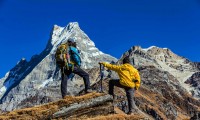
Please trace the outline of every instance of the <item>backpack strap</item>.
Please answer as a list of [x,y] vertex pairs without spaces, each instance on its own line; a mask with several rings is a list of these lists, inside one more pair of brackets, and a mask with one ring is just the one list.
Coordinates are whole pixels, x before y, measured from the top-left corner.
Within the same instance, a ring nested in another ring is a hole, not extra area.
[[67,45],[69,44],[65,44],[64,43],[65,47],[64,51],[61,51],[65,53],[62,53],[64,59],[65,65],[68,71],[69,69],[69,62],[67,58],[66,57],[66,53],[69,46]]

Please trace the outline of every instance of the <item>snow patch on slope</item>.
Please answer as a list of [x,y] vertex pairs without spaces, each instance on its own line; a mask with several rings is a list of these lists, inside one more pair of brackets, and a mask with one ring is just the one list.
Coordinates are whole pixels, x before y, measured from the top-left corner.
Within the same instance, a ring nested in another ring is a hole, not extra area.
[[[194,72],[186,71],[180,71],[173,68],[169,67],[166,63],[159,60],[156,60],[158,64],[162,67],[163,70],[167,71],[179,80],[180,83],[189,93],[191,89],[189,85],[184,83],[189,77],[193,75]],[[178,60],[178,63],[176,64],[182,64],[183,60]]]
[[144,50],[146,52],[151,49],[157,46],[151,46],[147,48],[143,48],[142,50]]
[[49,82],[53,81],[53,80],[52,76],[50,79],[44,80],[44,82],[43,83],[36,86],[37,89],[44,88]]

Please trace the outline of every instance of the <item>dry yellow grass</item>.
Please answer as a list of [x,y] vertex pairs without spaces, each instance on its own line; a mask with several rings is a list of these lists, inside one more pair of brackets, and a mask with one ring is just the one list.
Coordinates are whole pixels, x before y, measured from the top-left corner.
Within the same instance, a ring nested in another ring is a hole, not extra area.
[[[89,99],[105,95],[106,94],[98,93],[91,93],[82,96],[72,97],[67,97],[66,99],[62,99],[58,101],[49,103],[44,105],[37,106],[30,108],[21,109],[13,111],[6,113],[0,115],[0,120],[8,120],[12,119],[17,120],[32,120],[43,119],[47,119],[48,117],[49,116],[56,112],[60,108],[64,106],[67,106],[72,103],[84,101]],[[92,118],[83,117],[81,118],[75,118],[73,119],[80,120],[78,119],[85,120],[139,120],[145,118],[144,116],[140,115],[127,115],[121,111],[119,110],[118,109],[119,114],[113,114],[105,116],[99,116]],[[62,120],[62,118],[59,118],[59,120]]]
[[[168,119],[164,114],[164,110],[163,112],[160,108],[159,110],[159,105],[157,99],[156,101],[156,97],[159,98],[160,101],[162,101],[166,99],[162,96],[161,96],[158,94],[153,93],[146,89],[142,87],[141,88],[140,90],[136,92],[135,96],[137,97],[141,97],[148,101],[148,102],[152,104],[147,105],[149,109],[153,109],[154,110],[164,119]],[[178,114],[177,119],[180,120],[188,120],[191,118],[180,111],[183,111],[177,106],[175,106],[177,110]]]
[[85,119],[88,120],[140,120],[146,118],[144,116],[140,115],[133,115],[119,114],[111,114],[113,115],[104,116],[100,116],[92,118]]
[[85,100],[97,97],[104,95],[105,94],[99,93],[89,93],[91,94],[82,95],[84,96],[70,97],[70,96],[65,99],[61,99],[61,100],[55,102],[51,102],[47,104],[33,107],[32,108],[28,108],[16,110],[6,113],[0,115],[0,120],[6,120],[13,119],[17,120],[22,119],[26,120],[31,119],[42,119],[47,118],[57,111],[58,111],[58,109],[64,106],[67,106],[73,103],[82,102],[80,101],[85,101]]

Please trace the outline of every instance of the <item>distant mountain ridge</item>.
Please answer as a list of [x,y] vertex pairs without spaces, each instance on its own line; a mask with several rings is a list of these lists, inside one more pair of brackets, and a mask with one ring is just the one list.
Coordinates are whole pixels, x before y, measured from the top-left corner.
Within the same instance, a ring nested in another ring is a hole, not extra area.
[[[143,48],[139,46],[133,46],[126,52],[122,56],[119,60],[111,56],[100,51],[84,32],[80,28],[77,22],[72,22],[65,27],[61,27],[54,25],[50,38],[46,47],[39,55],[34,55],[29,62],[24,59],[24,58],[19,61],[17,65],[6,74],[5,77],[0,80],[0,96],[2,103],[0,107],[2,111],[10,111],[16,109],[29,107],[61,99],[60,88],[60,77],[59,70],[56,66],[54,57],[55,51],[59,44],[66,42],[69,37],[73,37],[77,40],[78,48],[81,50],[82,66],[90,75],[90,79],[94,89],[98,89],[99,75],[99,68],[98,61],[105,61],[109,62],[114,61],[118,64],[122,61],[123,57],[127,56],[131,59],[131,63],[137,68],[141,76],[141,86],[135,95],[136,104],[140,110],[156,119],[182,119],[197,118],[200,113],[200,73],[200,63],[191,61],[186,58],[177,55],[167,48],[161,48],[154,46],[147,48]],[[73,95],[77,95],[84,88],[83,81],[78,75],[72,81],[68,80],[68,91]],[[115,88],[118,103],[113,103],[119,108],[127,113],[126,98],[123,90]],[[109,78],[107,78],[107,72],[104,70],[106,79],[103,82],[104,88],[107,92]],[[113,71],[110,78],[119,78]]]
[[199,63],[196,63],[191,61],[186,58],[179,56],[172,52],[170,49],[166,48],[161,48],[154,46],[152,46],[146,49],[142,48],[139,46],[134,46],[124,54],[126,55],[131,54],[135,54],[131,57],[135,60],[135,65],[140,66],[154,66],[159,69],[163,71],[167,71],[175,77],[180,83],[189,93],[193,93],[193,96],[197,98],[200,98],[200,89],[199,91],[200,86],[200,85],[199,85],[195,87],[185,83],[192,75],[197,73],[200,71],[199,67]]

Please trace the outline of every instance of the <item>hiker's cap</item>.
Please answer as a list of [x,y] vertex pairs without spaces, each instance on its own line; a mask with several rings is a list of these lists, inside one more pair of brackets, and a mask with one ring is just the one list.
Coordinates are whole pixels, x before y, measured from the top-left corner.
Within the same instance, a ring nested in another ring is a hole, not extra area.
[[69,37],[68,42],[74,42],[72,43],[76,42],[74,38],[70,38]]

